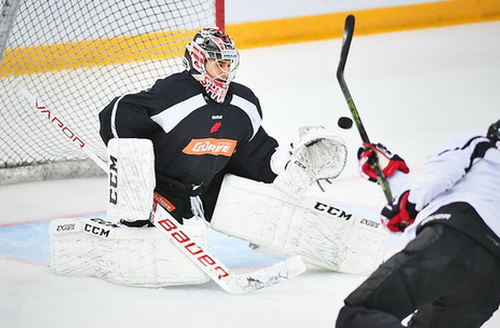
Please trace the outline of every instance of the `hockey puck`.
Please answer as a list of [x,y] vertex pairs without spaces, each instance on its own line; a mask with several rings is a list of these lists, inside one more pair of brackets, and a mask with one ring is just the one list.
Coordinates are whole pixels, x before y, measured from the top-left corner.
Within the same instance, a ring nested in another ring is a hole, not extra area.
[[343,129],[350,129],[352,127],[353,123],[352,119],[347,117],[340,117],[338,121],[338,126]]

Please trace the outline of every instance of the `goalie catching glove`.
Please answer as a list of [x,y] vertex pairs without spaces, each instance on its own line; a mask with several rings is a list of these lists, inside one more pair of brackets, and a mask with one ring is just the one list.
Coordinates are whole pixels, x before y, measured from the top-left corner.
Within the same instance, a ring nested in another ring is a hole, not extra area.
[[[315,181],[325,179],[332,179],[337,177],[343,170],[345,166],[347,158],[347,149],[344,141],[337,135],[327,130],[321,126],[307,126],[299,128],[299,141],[293,144],[284,169],[273,170],[279,175],[274,182],[276,187],[295,198],[300,198]],[[283,161],[283,156],[277,151],[277,155],[272,158],[272,166],[276,168],[278,161]]]
[[374,162],[376,157],[378,158],[380,169],[386,178],[393,176],[395,172],[399,170],[404,173],[409,173],[409,169],[404,160],[396,154],[392,154],[389,150],[379,143],[375,144],[363,143],[363,147],[359,148],[358,153],[358,169],[361,176],[366,179],[373,182],[377,182],[377,175],[374,168]]
[[418,213],[416,210],[415,205],[407,200],[411,191],[405,191],[399,198],[391,203],[386,205],[382,210],[381,215],[381,221],[383,225],[387,227],[390,231],[395,232],[402,232],[410,225],[414,222]]

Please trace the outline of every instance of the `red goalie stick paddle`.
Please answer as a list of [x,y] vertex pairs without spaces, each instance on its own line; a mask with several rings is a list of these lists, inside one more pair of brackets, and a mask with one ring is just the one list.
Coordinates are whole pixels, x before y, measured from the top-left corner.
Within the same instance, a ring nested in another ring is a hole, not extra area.
[[[345,21],[341,52],[340,59],[337,71],[337,78],[341,87],[344,96],[356,126],[363,142],[366,143],[371,143],[365,129],[344,78],[344,71],[355,27],[355,17],[352,15],[347,16]],[[373,168],[377,174],[378,182],[384,193],[386,199],[390,204],[393,199],[391,191],[386,178],[382,172],[377,158],[375,156],[375,161],[373,164]]]
[[[239,274],[234,273],[210,252],[204,247],[198,244],[182,227],[170,214],[169,212],[160,205],[155,203],[152,220],[153,224],[184,254],[207,275],[224,290],[232,294],[242,294],[264,288],[278,283],[301,274],[306,270],[305,266],[300,256],[295,256],[270,266],[251,273]],[[102,160],[86,146],[85,142],[75,134],[71,128],[63,123],[62,117],[57,117],[24,87],[20,87],[19,90],[32,106],[36,110],[49,117],[47,121],[51,125],[55,122],[54,127],[61,130],[61,137],[64,135],[68,140],[84,152],[104,171],[108,171],[106,163]]]

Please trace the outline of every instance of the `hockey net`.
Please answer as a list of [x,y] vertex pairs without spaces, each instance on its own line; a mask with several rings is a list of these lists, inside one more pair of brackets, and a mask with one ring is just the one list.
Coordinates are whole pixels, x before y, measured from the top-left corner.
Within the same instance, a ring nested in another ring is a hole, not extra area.
[[[114,97],[147,89],[158,79],[182,70],[181,58],[185,45],[198,29],[205,26],[223,25],[223,0],[122,0],[104,1],[82,0],[49,1],[39,0],[0,0],[0,60],[0,185],[38,180],[72,177],[95,176],[101,174],[99,167],[87,159],[83,152],[62,137],[57,129],[59,122],[50,122],[55,116],[66,125],[71,128],[71,132],[85,140],[86,146],[104,160],[106,152],[105,147],[99,136],[98,114]],[[51,113],[36,111],[19,90],[24,89],[36,96]]]

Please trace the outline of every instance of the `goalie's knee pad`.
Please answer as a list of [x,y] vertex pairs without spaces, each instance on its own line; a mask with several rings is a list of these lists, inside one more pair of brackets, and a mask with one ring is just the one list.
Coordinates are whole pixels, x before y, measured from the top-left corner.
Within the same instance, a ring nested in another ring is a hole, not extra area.
[[[51,269],[59,275],[84,276],[92,276],[123,285],[146,287],[158,287],[172,285],[202,284],[208,281],[209,277],[183,254],[155,228],[127,228],[99,218],[77,218],[73,219],[57,219],[52,221],[49,228],[50,236]],[[205,228],[200,226],[185,226],[201,246],[207,244]]]

